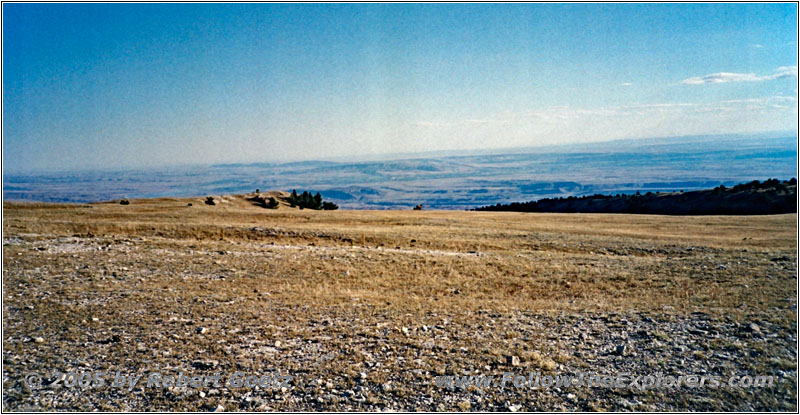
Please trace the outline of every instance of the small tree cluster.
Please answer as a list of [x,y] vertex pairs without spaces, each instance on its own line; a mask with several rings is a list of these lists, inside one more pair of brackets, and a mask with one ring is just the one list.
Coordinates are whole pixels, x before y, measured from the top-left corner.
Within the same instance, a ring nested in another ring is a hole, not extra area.
[[331,202],[323,202],[321,194],[318,192],[314,195],[306,191],[299,195],[293,188],[289,199],[290,205],[293,207],[305,208],[317,210],[333,210],[338,209],[337,205]]
[[785,190],[786,186],[796,184],[796,180],[794,177],[790,180],[781,182],[780,180],[771,178],[762,182],[755,180],[747,183],[743,183],[735,185],[732,190],[735,191],[748,191],[759,190],[774,189]]

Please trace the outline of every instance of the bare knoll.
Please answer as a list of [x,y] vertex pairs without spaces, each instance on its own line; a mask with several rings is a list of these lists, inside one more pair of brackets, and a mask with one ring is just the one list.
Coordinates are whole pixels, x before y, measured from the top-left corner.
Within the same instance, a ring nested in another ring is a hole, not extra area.
[[[797,410],[796,215],[744,216],[676,216],[427,211],[302,211],[283,204],[275,210],[255,206],[248,195],[214,196],[215,205],[206,205],[203,198],[179,199],[168,198],[84,205],[4,203],[3,239],[4,410],[466,410]],[[469,388],[450,390],[435,386],[435,376],[477,374],[502,376],[507,371],[523,374],[629,373],[774,375],[778,380],[772,388],[737,390],[699,388],[653,389],[563,388],[559,389]],[[249,373],[278,372],[295,376],[288,389],[204,388],[139,388],[129,392],[110,389],[26,388],[20,380],[26,372],[54,369],[205,374],[243,370]]]

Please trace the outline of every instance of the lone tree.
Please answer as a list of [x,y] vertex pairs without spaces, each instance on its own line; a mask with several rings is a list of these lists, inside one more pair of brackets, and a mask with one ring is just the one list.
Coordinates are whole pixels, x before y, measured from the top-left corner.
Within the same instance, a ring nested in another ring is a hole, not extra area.
[[208,205],[214,205],[216,204],[213,197],[209,196],[208,196],[205,201],[205,204]]

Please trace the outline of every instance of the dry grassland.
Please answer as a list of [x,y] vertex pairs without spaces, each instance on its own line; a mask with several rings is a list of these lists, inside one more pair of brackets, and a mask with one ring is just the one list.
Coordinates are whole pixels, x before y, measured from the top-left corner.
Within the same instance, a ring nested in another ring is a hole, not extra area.
[[[204,205],[201,198],[134,200],[127,206],[111,203],[86,205],[4,204],[3,227],[4,409],[141,410],[378,410],[797,410],[797,255],[796,215],[678,217],[645,215],[543,214],[434,211],[303,211],[283,205],[277,210],[260,209],[241,196],[226,196],[215,206]],[[768,390],[617,390],[578,388],[560,391],[440,389],[432,381],[438,374],[501,374],[506,371],[572,373],[579,371],[696,374],[774,374],[781,382]],[[129,393],[112,391],[29,390],[19,380],[28,370],[96,370],[222,372],[276,370],[296,376],[289,390],[135,390]],[[512,355],[521,363],[509,366]]]

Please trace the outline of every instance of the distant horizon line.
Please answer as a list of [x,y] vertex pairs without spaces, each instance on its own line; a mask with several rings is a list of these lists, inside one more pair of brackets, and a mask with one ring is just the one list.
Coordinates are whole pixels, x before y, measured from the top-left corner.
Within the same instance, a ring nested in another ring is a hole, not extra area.
[[581,146],[594,146],[619,142],[629,142],[672,140],[678,139],[691,140],[718,138],[734,139],[739,138],[762,138],[760,139],[798,137],[798,130],[773,130],[775,131],[715,134],[702,134],[629,138],[619,138],[606,140],[585,142],[573,142],[556,144],[468,149],[452,149],[410,152],[365,154],[346,156],[336,156],[324,158],[290,159],[282,161],[240,161],[201,163],[187,163],[159,164],[140,166],[73,168],[67,168],[22,170],[7,172],[3,168],[3,177],[10,176],[41,176],[57,174],[77,174],[106,173],[132,171],[164,170],[194,168],[272,165],[277,166],[304,163],[332,163],[336,164],[401,160],[427,159],[437,157],[451,157],[516,153],[532,150],[567,148],[573,148]]

